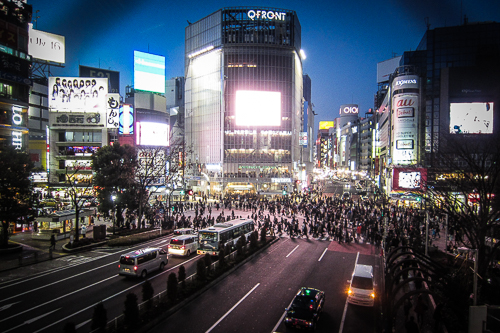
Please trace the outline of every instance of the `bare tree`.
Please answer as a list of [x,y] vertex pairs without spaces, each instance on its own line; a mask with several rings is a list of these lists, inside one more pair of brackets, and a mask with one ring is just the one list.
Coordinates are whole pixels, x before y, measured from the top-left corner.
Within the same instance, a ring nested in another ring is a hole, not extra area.
[[65,180],[67,187],[67,193],[75,210],[75,242],[79,242],[80,229],[79,231],[80,216],[80,212],[84,207],[84,205],[87,199],[94,196],[92,184],[92,173],[87,173],[90,169],[90,160],[88,164],[75,162],[71,167],[66,167]]
[[435,166],[432,176],[427,185],[429,198],[434,207],[448,214],[451,229],[457,232],[459,245],[477,250],[478,256],[478,275],[484,278],[487,273],[489,264],[498,252],[500,242],[493,243],[493,238],[499,239],[499,229],[494,227],[500,217],[500,195],[499,191],[500,179],[500,141],[495,137],[480,135],[443,135],[439,151],[436,155]]

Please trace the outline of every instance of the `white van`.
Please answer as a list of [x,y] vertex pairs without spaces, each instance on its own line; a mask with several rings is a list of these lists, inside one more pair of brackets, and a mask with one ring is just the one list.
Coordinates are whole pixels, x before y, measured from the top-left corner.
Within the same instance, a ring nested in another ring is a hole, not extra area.
[[196,253],[198,247],[198,243],[197,236],[193,235],[183,235],[172,238],[168,246],[168,254],[184,256],[190,256],[191,253]]
[[161,248],[145,248],[125,254],[120,257],[119,270],[119,275],[132,276],[146,278],[147,274],[156,270],[162,270],[168,263],[168,253]]
[[352,304],[364,306],[374,306],[375,295],[373,273],[373,267],[369,265],[360,265],[356,264],[352,277],[352,279],[348,281],[349,285],[347,301]]
[[194,229],[190,228],[182,228],[178,229],[175,229],[173,233],[175,235],[173,236],[186,235],[195,235],[196,233]]

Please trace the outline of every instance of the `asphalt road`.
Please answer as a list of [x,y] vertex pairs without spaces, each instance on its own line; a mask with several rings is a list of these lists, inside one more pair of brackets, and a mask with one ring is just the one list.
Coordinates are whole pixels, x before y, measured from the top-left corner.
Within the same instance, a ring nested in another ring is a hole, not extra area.
[[[91,252],[77,262],[54,269],[6,282],[0,285],[0,332],[62,332],[65,322],[72,322],[76,324],[79,332],[90,332],[90,321],[96,304],[103,300],[109,320],[122,314],[124,301],[127,293],[132,292],[136,294],[141,302],[143,280],[127,278],[119,275],[117,266],[120,255],[145,246],[144,243],[138,246],[116,249],[98,249]],[[167,276],[172,272],[176,273],[179,266],[184,264],[188,276],[194,273],[196,268],[193,264],[199,256],[194,254],[187,258],[170,258],[169,263],[163,271],[154,273],[149,277],[156,294],[166,289]],[[147,243],[148,246],[157,246],[166,247],[170,238],[166,236]]]
[[182,309],[171,316],[156,327],[151,332],[156,333],[168,331],[187,332],[293,332],[282,324],[284,309],[288,307],[297,290],[302,286],[313,287],[323,290],[326,294],[325,306],[317,327],[317,332],[380,332],[380,303],[372,308],[367,308],[346,304],[347,281],[351,278],[355,263],[374,265],[378,286],[382,286],[381,279],[380,259],[371,245],[356,245],[342,246],[334,242],[313,240],[283,238]]
[[[284,310],[290,303],[297,290],[303,286],[314,287],[326,291],[325,308],[318,325],[318,332],[380,332],[380,303],[373,308],[364,308],[346,304],[347,281],[351,276],[355,262],[374,265],[375,276],[379,287],[383,285],[381,281],[382,271],[379,253],[372,245],[366,244],[341,245],[335,242],[313,239],[293,239],[283,237],[232,274],[156,327],[153,332],[163,332],[167,329],[182,332],[287,332],[282,322]],[[126,295],[131,292],[135,293],[141,302],[143,280],[126,278],[118,275],[117,263],[120,255],[145,246],[157,246],[166,248],[170,235],[132,247],[114,248],[100,248],[74,256],[60,258],[60,267],[54,267],[54,261],[45,271],[36,265],[9,272],[0,273],[0,278],[4,281],[0,285],[0,332],[62,332],[65,323],[72,322],[77,325],[77,332],[89,332],[91,320],[95,305],[102,301],[107,311],[108,321],[122,314]],[[155,295],[165,290],[168,275],[172,272],[176,273],[180,265],[185,265],[188,276],[195,272],[198,256],[194,254],[187,258],[171,257],[164,271],[155,273],[148,277],[153,285]],[[246,216],[251,213],[235,211],[236,215]]]

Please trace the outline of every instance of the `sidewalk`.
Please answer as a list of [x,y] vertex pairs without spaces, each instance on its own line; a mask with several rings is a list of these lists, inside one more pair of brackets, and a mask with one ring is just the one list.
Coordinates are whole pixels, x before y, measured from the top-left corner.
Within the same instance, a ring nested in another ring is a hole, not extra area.
[[0,255],[0,272],[7,271],[32,264],[62,257],[69,254],[62,252],[62,246],[67,243],[70,239],[63,239],[56,241],[55,249],[51,254],[49,249],[50,245],[50,241],[46,240],[34,240],[31,236],[31,231],[26,232],[21,232],[13,234],[9,237],[9,242],[15,244],[19,244],[23,246],[22,252],[4,254]]

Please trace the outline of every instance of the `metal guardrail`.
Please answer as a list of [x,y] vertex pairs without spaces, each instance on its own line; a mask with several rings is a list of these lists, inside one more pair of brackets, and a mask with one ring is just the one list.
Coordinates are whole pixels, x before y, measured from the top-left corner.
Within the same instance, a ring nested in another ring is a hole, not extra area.
[[[147,311],[147,302],[152,302],[151,306],[153,306],[161,303],[161,302],[166,296],[167,290],[164,290],[153,296],[150,300],[145,301],[138,304],[139,314],[141,315]],[[109,321],[106,326],[106,330],[116,330],[123,324],[124,320],[124,315],[122,314]],[[195,273],[185,278],[184,282],[187,284],[192,283],[196,279],[197,273]],[[219,266],[219,259],[211,264],[208,268],[208,272],[215,271]],[[228,260],[235,259],[237,255],[237,251],[233,251],[233,252],[225,256],[225,259]],[[95,330],[91,331],[91,333],[98,332],[99,328]],[[182,285],[183,281],[179,281],[178,285]],[[197,260],[203,260],[202,258]]]

